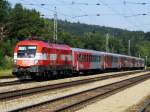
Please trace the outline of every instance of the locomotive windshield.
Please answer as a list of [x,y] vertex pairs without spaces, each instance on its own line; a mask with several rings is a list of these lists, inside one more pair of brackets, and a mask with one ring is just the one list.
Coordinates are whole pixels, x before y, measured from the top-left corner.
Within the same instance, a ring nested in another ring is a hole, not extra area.
[[20,58],[34,58],[35,56],[36,50],[36,46],[19,46],[18,48],[18,52],[17,57]]

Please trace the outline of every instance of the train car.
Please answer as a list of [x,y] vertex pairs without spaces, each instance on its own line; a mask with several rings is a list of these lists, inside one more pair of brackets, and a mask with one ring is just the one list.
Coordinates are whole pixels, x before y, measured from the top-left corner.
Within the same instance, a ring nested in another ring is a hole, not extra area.
[[100,71],[104,69],[104,52],[100,52],[92,50],[81,49],[77,48],[72,48],[72,65],[75,71],[80,71],[85,72],[87,71],[98,70]]
[[67,75],[75,73],[77,74],[81,72],[83,73],[92,72],[96,72],[112,70],[116,70],[135,69],[140,69],[144,68],[144,60],[140,58],[129,56],[111,53],[97,51],[77,48],[71,48],[71,47],[67,45],[55,44],[49,44],[49,43],[37,40],[25,40],[17,43],[15,48],[14,51],[14,61],[13,74],[18,77],[28,77],[32,78],[41,77],[50,77],[63,74]]
[[34,78],[38,76],[48,77],[47,76],[52,73],[55,74],[56,74],[56,72],[71,70],[72,69],[71,62],[71,49],[69,46],[65,45],[53,44],[49,44],[45,42],[36,40],[24,40],[26,41],[21,41],[18,43],[17,44],[14,50],[14,61],[13,74],[17,76],[18,77],[29,77]]

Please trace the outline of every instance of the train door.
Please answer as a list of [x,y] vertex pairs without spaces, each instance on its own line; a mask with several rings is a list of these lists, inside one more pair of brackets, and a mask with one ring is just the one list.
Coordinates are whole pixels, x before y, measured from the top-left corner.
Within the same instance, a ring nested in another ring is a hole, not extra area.
[[43,64],[44,66],[48,65],[48,52],[46,48],[43,48],[42,51],[42,58]]
[[121,69],[122,65],[121,58],[121,56],[118,56],[118,69]]
[[102,57],[102,62],[103,66],[102,64],[103,68],[103,69],[107,69],[106,68],[107,57],[106,56],[108,55],[104,54]]
[[74,50],[73,48],[72,51],[72,66],[74,70],[79,71],[79,59],[80,61],[79,57],[80,58],[79,54],[81,54],[79,52]]
[[112,56],[112,68],[118,68],[118,57],[116,56]]

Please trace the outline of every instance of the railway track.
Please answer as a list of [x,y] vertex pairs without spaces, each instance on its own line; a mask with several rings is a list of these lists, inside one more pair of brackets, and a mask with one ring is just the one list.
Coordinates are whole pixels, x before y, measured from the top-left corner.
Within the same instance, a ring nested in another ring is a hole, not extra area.
[[23,84],[32,82],[34,81],[28,80],[21,81],[19,80],[13,80],[15,81],[2,82],[0,83],[0,87],[6,86],[15,85]]
[[[144,71],[133,71],[131,72],[126,72],[119,74],[118,73],[111,75],[98,77],[87,79],[68,82],[61,83],[57,84],[54,84],[42,86],[36,87],[25,89],[21,89],[13,91],[4,92],[0,93],[0,100],[4,100],[8,99],[10,100],[25,96],[30,95],[37,93],[39,93],[51,90],[51,91],[54,90],[61,88],[61,89],[64,88],[71,87],[79,85],[93,82],[107,79],[112,78],[114,78],[123,76],[139,73]],[[15,82],[18,83],[20,82]]]
[[51,112],[49,111],[75,111],[87,105],[109,96],[118,92],[125,89],[137,84],[150,78],[149,72],[148,74],[146,74],[142,75],[127,79],[117,82],[113,83],[98,87],[94,88],[79,92],[71,94],[65,96],[61,96],[55,99],[44,102],[39,104],[33,105],[28,106],[14,110],[13,110],[14,112],[17,111],[45,111]]
[[[26,83],[31,82],[34,82],[30,80],[24,80],[20,81],[19,79],[13,78],[3,78],[1,79],[0,77],[0,87],[14,85]],[[128,71],[127,73],[123,73],[123,74],[132,73],[139,73],[143,71]],[[3,81],[3,80],[7,80],[8,81]],[[117,72],[116,74],[118,74]],[[14,80],[13,81],[13,79],[14,79]],[[9,80],[10,80],[10,81],[9,82]]]

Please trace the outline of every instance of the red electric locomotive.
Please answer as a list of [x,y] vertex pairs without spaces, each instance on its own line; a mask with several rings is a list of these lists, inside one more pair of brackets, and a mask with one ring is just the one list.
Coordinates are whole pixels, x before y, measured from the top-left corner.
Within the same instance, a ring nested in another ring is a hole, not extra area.
[[140,58],[130,56],[122,55],[111,53],[102,52],[91,50],[82,49],[76,48],[71,48],[71,47],[67,45],[53,44],[49,44],[45,42],[37,40],[26,40],[18,42],[14,50],[14,61],[13,74],[18,77],[28,77],[35,78],[39,76],[46,77],[50,77],[59,74],[66,74],[93,71],[102,71],[116,69],[116,70],[123,69],[140,69],[144,68],[144,60]]

